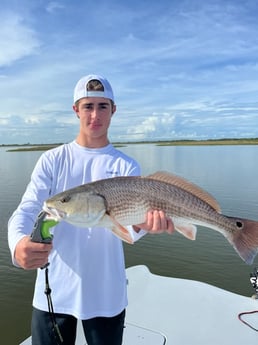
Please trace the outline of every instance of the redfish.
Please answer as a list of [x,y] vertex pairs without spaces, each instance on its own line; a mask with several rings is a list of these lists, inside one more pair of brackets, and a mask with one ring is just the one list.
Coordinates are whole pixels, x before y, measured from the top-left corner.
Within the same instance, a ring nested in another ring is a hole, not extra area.
[[188,238],[194,240],[196,236],[197,224],[221,232],[246,263],[251,264],[256,256],[258,249],[258,222],[256,221],[223,215],[217,202],[209,193],[181,177],[165,172],[158,172],[146,177],[123,176],[100,180],[82,185],[62,192],[46,200],[43,209],[58,221],[62,220],[80,227],[105,227],[110,229],[123,240],[129,243],[133,243],[130,233],[125,227],[132,225],[144,223],[146,214],[150,210],[162,210],[172,219],[175,229]]

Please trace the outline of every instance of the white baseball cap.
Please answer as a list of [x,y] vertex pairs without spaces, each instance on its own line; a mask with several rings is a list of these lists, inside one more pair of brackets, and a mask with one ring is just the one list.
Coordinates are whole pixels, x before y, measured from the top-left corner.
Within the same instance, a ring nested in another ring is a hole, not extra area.
[[[74,103],[80,99],[84,97],[102,97],[110,99],[114,102],[114,97],[112,88],[108,80],[101,76],[97,75],[88,75],[83,77],[77,82],[77,83],[74,90]],[[87,85],[90,80],[97,80],[103,85],[104,91],[88,91],[87,89]]]

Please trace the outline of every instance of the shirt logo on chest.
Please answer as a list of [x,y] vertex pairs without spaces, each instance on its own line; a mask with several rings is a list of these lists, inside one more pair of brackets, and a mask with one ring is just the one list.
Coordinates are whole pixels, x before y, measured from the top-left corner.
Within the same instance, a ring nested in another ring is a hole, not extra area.
[[108,177],[112,177],[119,176],[119,172],[117,171],[113,171],[109,170],[107,171],[106,172],[106,176]]

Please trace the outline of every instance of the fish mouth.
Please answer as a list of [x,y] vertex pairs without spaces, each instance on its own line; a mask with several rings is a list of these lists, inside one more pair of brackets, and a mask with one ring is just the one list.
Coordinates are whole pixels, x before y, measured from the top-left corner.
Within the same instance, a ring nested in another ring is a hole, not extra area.
[[58,222],[66,217],[66,213],[55,208],[49,207],[48,207],[45,202],[43,205],[43,209],[47,214],[47,218],[50,219],[50,218]]

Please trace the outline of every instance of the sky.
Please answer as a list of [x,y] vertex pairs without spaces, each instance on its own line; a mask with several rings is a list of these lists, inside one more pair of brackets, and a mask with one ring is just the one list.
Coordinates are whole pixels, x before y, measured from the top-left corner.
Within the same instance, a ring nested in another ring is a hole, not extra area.
[[0,144],[26,144],[62,143],[74,140],[79,130],[79,122],[72,109],[74,88],[77,81],[86,74],[99,74],[105,76],[113,86],[117,110],[112,120],[109,135],[111,141],[177,140],[184,139],[204,140],[209,139],[258,137],[258,0],[252,0],[143,0],[120,1],[116,0],[59,0],[55,1],[41,0],[1,0],[0,29]]

